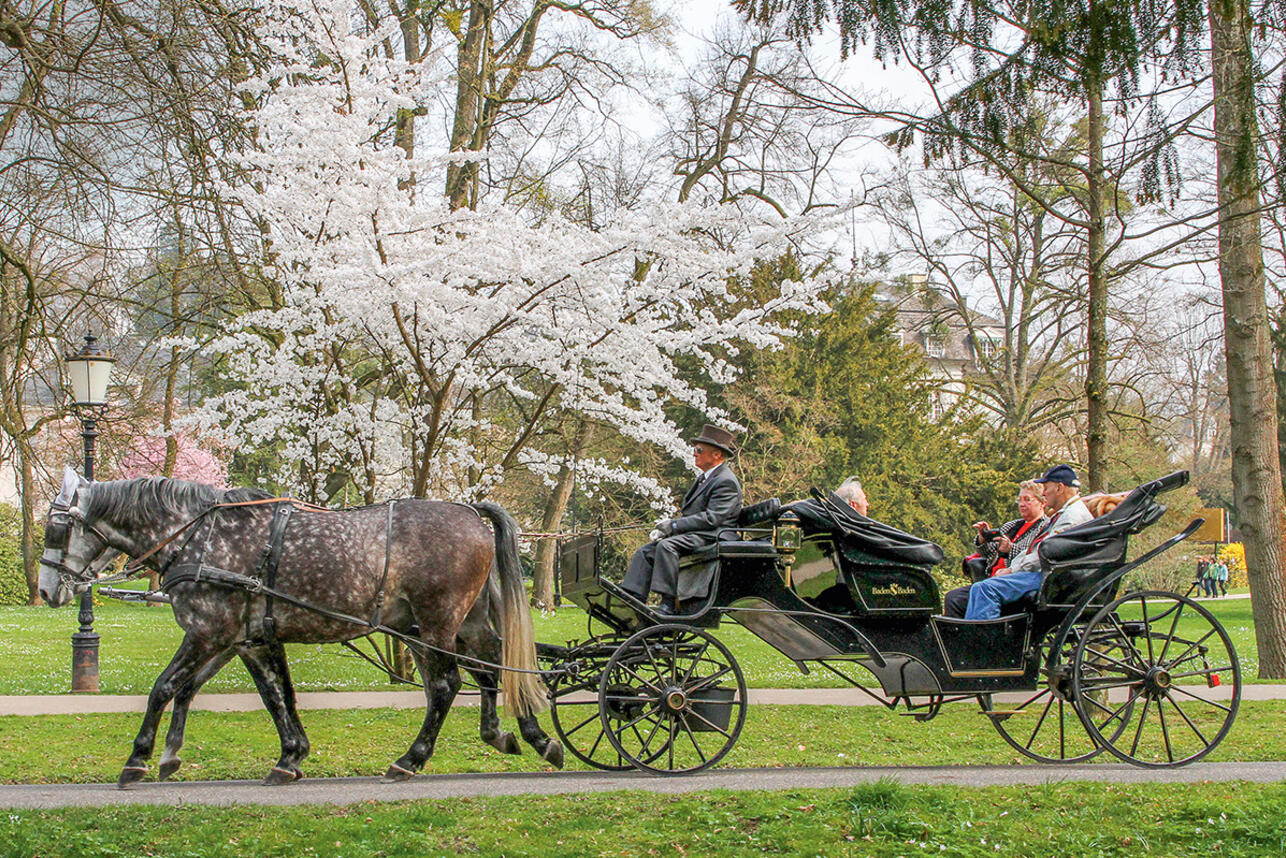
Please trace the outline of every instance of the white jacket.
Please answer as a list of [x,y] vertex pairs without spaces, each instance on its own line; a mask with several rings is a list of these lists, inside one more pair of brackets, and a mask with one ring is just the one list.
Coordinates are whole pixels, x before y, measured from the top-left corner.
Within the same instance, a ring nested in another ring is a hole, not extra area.
[[1010,573],[1039,571],[1041,567],[1037,551],[1040,543],[1043,539],[1093,519],[1094,517],[1078,494],[1072,498],[1056,513],[1052,516],[1043,533],[1038,535],[1026,552],[1011,560],[1009,566]]

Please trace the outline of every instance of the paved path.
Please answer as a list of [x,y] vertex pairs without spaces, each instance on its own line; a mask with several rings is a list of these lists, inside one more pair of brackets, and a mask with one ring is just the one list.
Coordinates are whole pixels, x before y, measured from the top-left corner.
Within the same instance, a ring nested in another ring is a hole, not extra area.
[[[146,695],[0,695],[0,715],[32,716],[46,714],[141,713],[146,710]],[[299,709],[418,709],[424,707],[424,696],[420,690],[378,692],[302,692],[297,695]],[[819,689],[766,688],[749,690],[750,704],[867,706],[879,704],[873,698],[853,688]],[[211,711],[254,711],[263,709],[258,694],[199,694],[194,699],[192,709]],[[1269,700],[1286,699],[1286,684],[1249,684],[1242,687],[1242,700]],[[477,695],[461,693],[456,705],[477,706]],[[1030,694],[1016,693],[997,695],[997,700],[1015,702],[1028,698]],[[1225,687],[1206,696],[1217,697],[1229,690]]]
[[721,769],[686,777],[655,777],[639,773],[565,772],[430,775],[399,784],[383,784],[376,778],[308,779],[288,786],[268,787],[249,781],[145,783],[128,790],[118,790],[113,784],[0,785],[0,808],[31,809],[133,805],[338,805],[362,802],[528,794],[545,795],[640,790],[661,794],[678,794],[719,789],[732,791],[841,788],[888,778],[904,784],[979,786],[1056,783],[1066,781],[1123,783],[1244,781],[1275,782],[1286,779],[1286,762],[1251,762],[1247,763],[1198,763],[1176,769],[1144,769],[1124,764],[984,766],[757,769]]

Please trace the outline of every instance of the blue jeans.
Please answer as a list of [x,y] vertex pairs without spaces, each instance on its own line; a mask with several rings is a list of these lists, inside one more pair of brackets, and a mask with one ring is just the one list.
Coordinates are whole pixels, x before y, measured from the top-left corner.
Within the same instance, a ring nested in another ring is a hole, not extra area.
[[1016,601],[1025,594],[1039,589],[1042,579],[1042,573],[1038,571],[1014,573],[994,576],[975,583],[969,589],[969,600],[964,619],[993,619],[1001,616],[1001,607],[1003,603]]

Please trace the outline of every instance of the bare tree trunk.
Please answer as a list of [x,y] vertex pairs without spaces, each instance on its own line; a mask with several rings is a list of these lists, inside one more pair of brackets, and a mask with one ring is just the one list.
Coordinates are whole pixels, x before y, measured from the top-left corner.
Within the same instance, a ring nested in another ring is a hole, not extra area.
[[1087,409],[1087,449],[1088,487],[1090,491],[1105,491],[1107,487],[1105,456],[1107,437],[1107,319],[1108,287],[1106,274],[1104,209],[1105,183],[1103,159],[1104,122],[1101,84],[1094,80],[1089,87],[1087,143],[1088,153],[1087,200],[1088,237],[1087,246],[1088,294],[1087,357],[1085,386]]
[[1219,265],[1223,298],[1234,500],[1245,545],[1261,679],[1286,679],[1286,571],[1283,567],[1283,490],[1276,446],[1277,418],[1261,236],[1261,189],[1257,153],[1258,138],[1248,0],[1212,0],[1210,12],[1218,192],[1221,215],[1219,226]]
[[[587,421],[580,420],[577,425],[568,458],[560,468],[554,489],[547,500],[542,521],[542,532],[548,533],[555,532],[559,529],[572,492],[574,480],[574,463],[583,450],[589,434]],[[553,538],[540,539],[536,552],[533,574],[532,606],[543,609],[554,608],[554,570],[557,539]]]
[[[466,35],[458,50],[457,68],[457,89],[450,148],[454,152],[471,150],[479,117],[481,93],[485,78],[484,70],[480,68],[484,40],[490,29],[490,20],[494,12],[490,0],[473,0],[470,6]],[[446,194],[453,209],[468,207],[471,203],[473,178],[477,175],[477,162],[448,164],[446,184]]]
[[39,574],[39,555],[35,538],[36,528],[34,507],[35,485],[32,455],[29,440],[23,439],[14,444],[17,451],[18,476],[21,488],[21,544],[24,572],[29,594],[28,604],[33,605],[43,604],[39,594],[38,578]]

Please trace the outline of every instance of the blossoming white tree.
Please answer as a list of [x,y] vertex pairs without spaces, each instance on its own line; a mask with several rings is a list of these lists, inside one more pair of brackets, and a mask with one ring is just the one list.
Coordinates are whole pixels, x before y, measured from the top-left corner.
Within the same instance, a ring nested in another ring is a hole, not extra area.
[[[665,408],[678,402],[721,420],[690,372],[680,374],[677,361],[696,364],[707,381],[728,382],[731,372],[725,358],[739,346],[770,347],[787,331],[773,319],[782,311],[814,308],[816,283],[787,283],[773,299],[749,301],[736,288],[756,260],[781,255],[811,220],[756,219],[733,207],[651,203],[594,230],[552,216],[535,225],[500,203],[453,210],[445,198],[429,192],[452,159],[444,154],[407,156],[390,131],[398,110],[432,110],[450,81],[448,56],[408,65],[378,49],[386,33],[354,30],[345,0],[330,0],[299,15],[288,5],[268,4],[268,26],[277,36],[278,63],[250,85],[257,98],[257,150],[242,156],[254,181],[237,191],[252,214],[268,227],[268,257],[283,286],[284,307],[250,313],[208,348],[224,356],[235,389],[206,402],[199,419],[234,443],[280,445],[284,481],[313,496],[326,496],[328,478],[340,473],[368,497],[399,492],[460,498],[483,496],[515,466],[551,475],[563,462],[535,442],[546,419],[570,410],[636,441],[686,456],[686,446]],[[586,462],[586,475],[628,483],[661,504],[667,493],[623,463]]]

